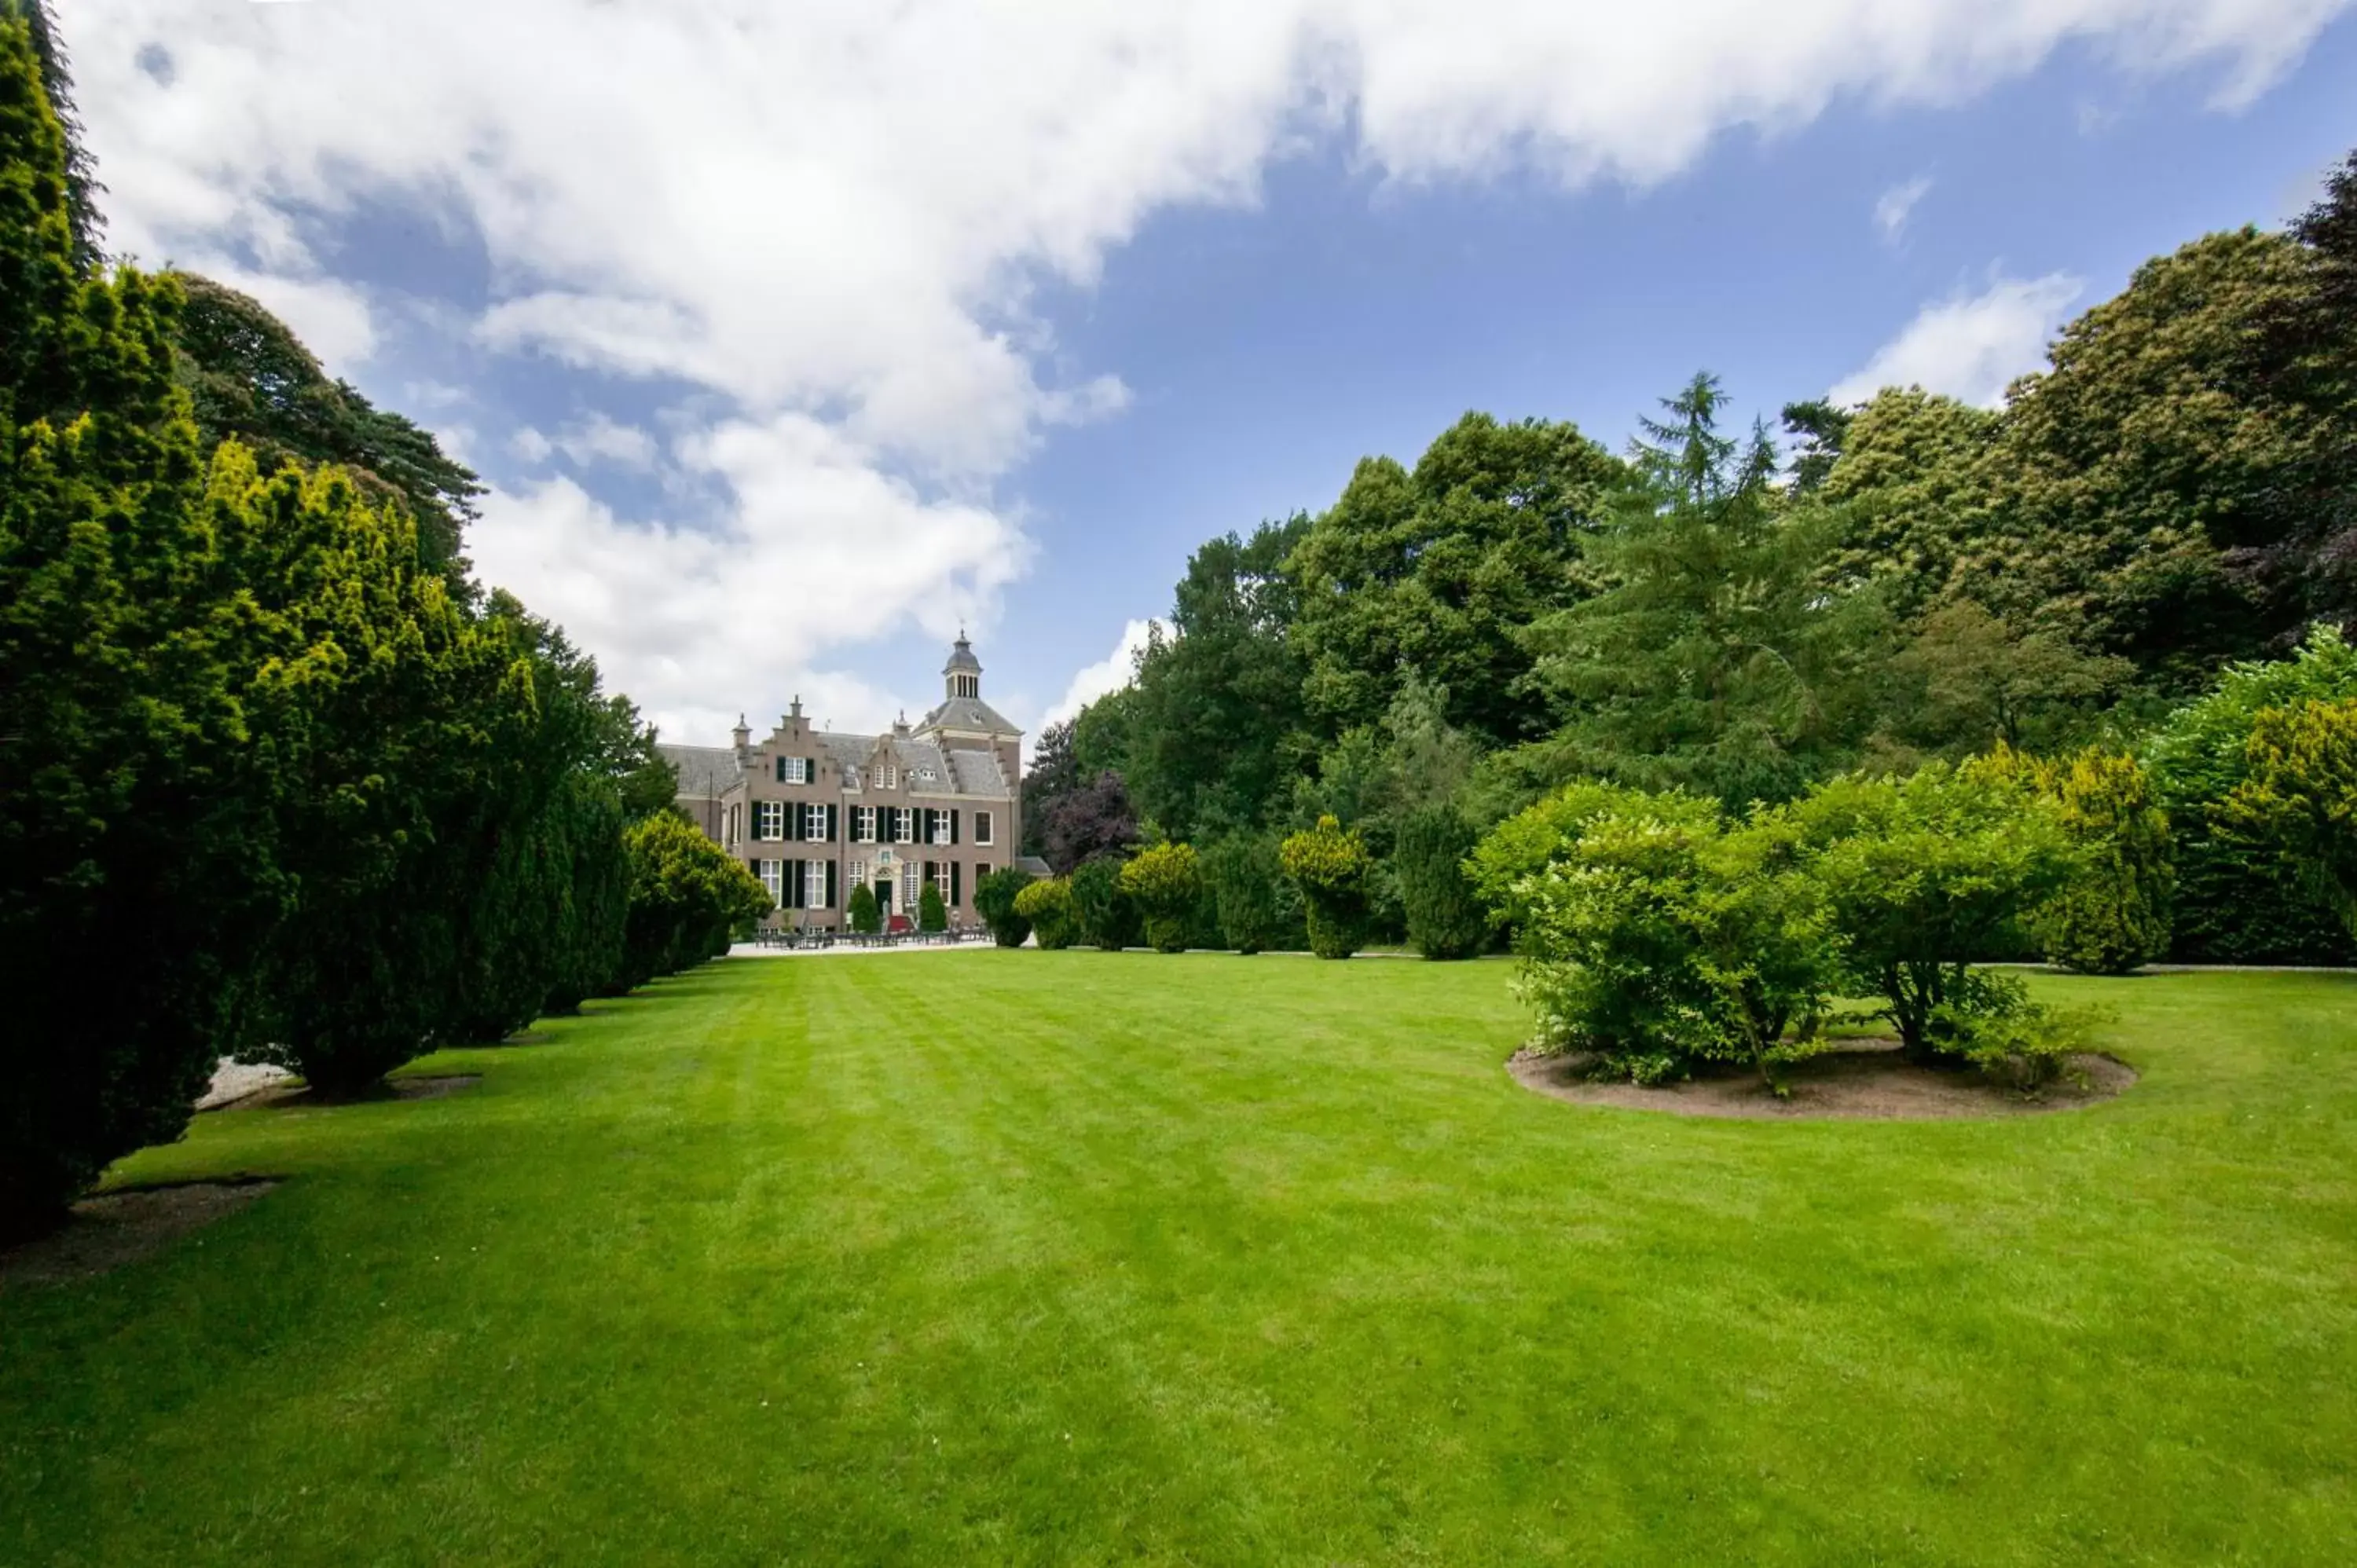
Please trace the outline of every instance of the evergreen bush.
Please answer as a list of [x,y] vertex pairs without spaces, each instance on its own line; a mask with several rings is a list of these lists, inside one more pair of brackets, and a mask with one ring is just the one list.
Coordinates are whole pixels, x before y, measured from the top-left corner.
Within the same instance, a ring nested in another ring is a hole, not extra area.
[[974,907],[989,929],[996,945],[1005,948],[1020,948],[1032,931],[1031,922],[1017,911],[1019,896],[1036,881],[1031,874],[1016,867],[1006,867],[977,878],[974,893]]
[[877,935],[882,930],[881,911],[872,887],[863,880],[853,888],[846,904],[846,913],[852,932],[862,935]]
[[1080,936],[1080,922],[1070,879],[1061,877],[1034,882],[1020,892],[1015,905],[1017,915],[1029,921],[1039,949],[1058,951],[1071,946]]
[[1081,940],[1105,951],[1119,951],[1133,944],[1138,933],[1137,910],[1121,886],[1121,863],[1108,856],[1086,862],[1075,869],[1069,879]]
[[1226,944],[1244,955],[1257,954],[1275,944],[1281,926],[1277,887],[1273,871],[1276,850],[1267,840],[1236,834],[1214,843],[1202,857],[1204,878],[1214,900],[1219,926]]
[[1453,807],[1442,806],[1413,814],[1401,824],[1394,842],[1394,868],[1403,903],[1408,937],[1425,959],[1444,961],[1468,959],[1480,951],[1488,935],[1488,921],[1463,865],[1477,843],[1472,828]]
[[919,900],[918,926],[920,931],[930,933],[943,932],[947,927],[947,912],[945,903],[936,885],[929,881],[922,886]]
[[1139,912],[1147,941],[1157,952],[1173,953],[1185,950],[1194,913],[1201,895],[1202,878],[1196,851],[1186,843],[1162,843],[1143,850],[1121,867],[1118,887]]
[[2357,961],[2357,942],[2298,864],[2269,835],[2254,835],[2224,817],[2224,804],[2251,775],[2250,744],[2262,713],[2314,701],[2328,703],[2357,698],[2357,650],[2330,627],[2319,627],[2290,660],[2232,665],[2211,694],[2173,713],[2143,749],[2158,803],[2168,813],[2177,850],[2174,952],[2186,960],[2222,962],[2348,963]]
[[2238,839],[2279,855],[2301,882],[2339,916],[2351,936],[2357,937],[2357,698],[2264,710],[2256,718],[2247,747],[2248,774],[2222,805],[2225,829]]
[[1370,857],[1357,832],[1344,832],[1336,817],[1322,816],[1315,828],[1290,835],[1280,846],[1279,862],[1286,875],[1299,889],[1307,911],[1311,951],[1322,959],[1349,959],[1363,942],[1369,910]]
[[2155,803],[2149,775],[2133,757],[2093,747],[2059,761],[2041,761],[2001,745],[1993,755],[1976,766],[2007,777],[2055,803],[2062,827],[2080,850],[2079,862],[2060,891],[2029,918],[2029,929],[2048,961],[2089,974],[2125,974],[2166,954],[2170,938],[2170,904],[2176,875],[2169,818]]

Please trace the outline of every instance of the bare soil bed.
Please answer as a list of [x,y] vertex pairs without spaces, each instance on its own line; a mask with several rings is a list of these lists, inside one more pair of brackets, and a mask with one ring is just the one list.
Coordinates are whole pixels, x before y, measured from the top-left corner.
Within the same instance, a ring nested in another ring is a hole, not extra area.
[[124,1189],[83,1199],[73,1206],[71,1219],[61,1230],[0,1251],[0,1290],[27,1283],[57,1282],[90,1277],[152,1255],[172,1242],[253,1203],[279,1184],[274,1177],[242,1177],[221,1180]]
[[1739,1119],[1843,1119],[1905,1121],[2040,1114],[2074,1109],[2115,1097],[2136,1080],[2136,1071],[2109,1056],[2085,1053],[2070,1058],[2075,1073],[2030,1099],[1970,1071],[1921,1067],[1905,1061],[1895,1040],[1860,1040],[1792,1065],[1785,1070],[1791,1097],[1781,1100],[1768,1090],[1755,1073],[1738,1068],[1659,1088],[1587,1079],[1588,1058],[1519,1052],[1507,1065],[1510,1072],[1526,1090],[1574,1103],[1647,1110],[1681,1115]]

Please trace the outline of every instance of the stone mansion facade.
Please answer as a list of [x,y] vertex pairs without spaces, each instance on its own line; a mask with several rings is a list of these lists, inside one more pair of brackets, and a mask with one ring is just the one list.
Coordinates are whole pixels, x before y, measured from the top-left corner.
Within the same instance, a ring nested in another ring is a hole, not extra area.
[[678,807],[754,873],[778,903],[782,924],[845,929],[850,892],[863,882],[872,887],[883,914],[915,918],[922,886],[937,886],[953,921],[974,924],[973,892],[978,877],[1018,863],[1021,814],[1021,733],[981,699],[981,665],[962,634],[944,669],[945,699],[913,728],[903,720],[884,736],[843,735],[818,729],[803,715],[798,697],[770,736],[757,746],[741,718],[729,748],[664,745],[659,748],[679,771]]

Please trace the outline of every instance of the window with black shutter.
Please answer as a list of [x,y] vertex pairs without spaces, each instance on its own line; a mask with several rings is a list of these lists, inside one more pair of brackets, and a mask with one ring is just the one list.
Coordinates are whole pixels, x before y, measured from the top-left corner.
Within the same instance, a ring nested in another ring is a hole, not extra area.
[[962,907],[963,902],[962,863],[952,862],[950,867],[950,905],[953,908]]
[[830,861],[824,863],[824,893],[823,907],[831,910],[838,908],[838,891],[839,867],[835,862]]

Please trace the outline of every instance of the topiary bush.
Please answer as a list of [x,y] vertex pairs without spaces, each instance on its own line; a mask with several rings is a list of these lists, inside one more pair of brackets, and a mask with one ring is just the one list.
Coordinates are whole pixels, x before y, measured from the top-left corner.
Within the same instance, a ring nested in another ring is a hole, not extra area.
[[1174,953],[1185,950],[1194,911],[1201,893],[1202,880],[1198,855],[1189,844],[1174,843],[1156,845],[1140,852],[1120,868],[1118,887],[1139,912],[1147,941],[1158,952]]
[[881,910],[872,887],[863,880],[853,887],[846,905],[846,914],[851,930],[856,935],[877,935],[883,929]]
[[1119,951],[1133,944],[1139,932],[1136,908],[1121,886],[1121,863],[1108,856],[1087,862],[1075,869],[1070,879],[1073,904],[1080,929],[1080,940],[1106,951]]
[[1058,951],[1071,946],[1080,934],[1080,923],[1071,884],[1067,877],[1033,882],[1020,892],[1014,905],[1017,915],[1029,922],[1039,949]]
[[1311,950],[1321,959],[1349,959],[1363,942],[1368,912],[1371,858],[1357,831],[1344,832],[1336,817],[1322,816],[1315,828],[1291,835],[1280,845],[1279,863],[1286,877],[1299,889],[1307,910]]
[[1020,895],[1037,880],[1028,872],[1009,866],[977,878],[974,893],[974,908],[985,923],[996,946],[1019,949],[1030,935],[1033,924],[1017,909]]
[[1223,940],[1244,956],[1260,952],[1275,943],[1281,926],[1277,886],[1272,870],[1277,854],[1273,842],[1251,836],[1238,834],[1217,842],[1201,856],[1202,874],[1213,898]]
[[930,881],[923,884],[919,899],[918,925],[920,931],[930,933],[943,932],[947,927],[946,907],[937,886]]
[[1489,922],[1463,865],[1476,844],[1476,834],[1454,807],[1442,807],[1414,813],[1402,823],[1395,837],[1393,865],[1404,908],[1408,939],[1426,960],[1445,961],[1468,959],[1481,951],[1489,933]]

